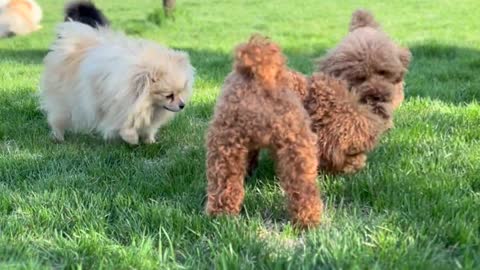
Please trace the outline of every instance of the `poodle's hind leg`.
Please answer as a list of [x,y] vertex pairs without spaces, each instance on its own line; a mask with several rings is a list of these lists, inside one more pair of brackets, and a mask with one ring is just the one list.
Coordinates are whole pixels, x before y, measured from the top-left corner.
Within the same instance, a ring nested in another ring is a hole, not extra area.
[[315,143],[315,135],[310,131],[308,127],[304,127],[295,140],[285,139],[281,139],[282,141],[274,151],[277,162],[276,166],[278,175],[282,186],[288,196],[289,209],[294,225],[304,228],[308,228],[317,225],[320,221],[323,206],[316,183],[318,162],[317,157],[317,149]]
[[247,177],[252,177],[255,172],[258,166],[258,162],[260,153],[260,150],[254,150],[249,152],[247,162]]
[[244,196],[244,189],[243,185],[245,176],[248,151],[246,148],[237,144],[224,145],[212,138],[209,139],[207,157],[207,178],[208,180],[207,195],[206,213],[213,216],[223,214],[237,215],[240,211]]

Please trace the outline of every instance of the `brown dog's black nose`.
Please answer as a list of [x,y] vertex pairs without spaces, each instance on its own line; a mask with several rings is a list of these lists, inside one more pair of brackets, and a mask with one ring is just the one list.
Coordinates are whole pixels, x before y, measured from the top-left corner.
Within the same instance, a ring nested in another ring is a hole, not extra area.
[[183,102],[179,104],[179,108],[182,109],[186,106],[185,105]]

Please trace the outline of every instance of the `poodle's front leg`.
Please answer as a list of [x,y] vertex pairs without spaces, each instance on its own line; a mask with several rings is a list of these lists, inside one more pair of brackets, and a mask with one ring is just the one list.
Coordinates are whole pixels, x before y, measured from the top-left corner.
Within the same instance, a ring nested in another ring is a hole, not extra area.
[[208,182],[206,212],[209,215],[230,214],[235,215],[240,212],[244,196],[244,189],[243,184],[245,175],[247,158],[248,152],[246,148],[229,145],[223,145],[214,138],[209,140],[207,156],[207,176]]
[[346,156],[345,161],[344,167],[342,168],[342,172],[348,174],[353,174],[359,171],[365,167],[366,165],[367,157],[365,153],[361,153],[354,155]]

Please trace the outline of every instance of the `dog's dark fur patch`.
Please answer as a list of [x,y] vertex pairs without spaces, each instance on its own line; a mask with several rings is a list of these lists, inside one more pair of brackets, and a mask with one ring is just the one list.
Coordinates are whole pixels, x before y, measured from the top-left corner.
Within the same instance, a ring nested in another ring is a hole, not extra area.
[[108,20],[101,10],[98,9],[93,3],[85,1],[76,1],[71,3],[67,4],[65,11],[65,16],[64,20],[67,21],[71,20],[83,23],[91,26],[92,27],[97,28],[100,26],[107,26],[110,24]]

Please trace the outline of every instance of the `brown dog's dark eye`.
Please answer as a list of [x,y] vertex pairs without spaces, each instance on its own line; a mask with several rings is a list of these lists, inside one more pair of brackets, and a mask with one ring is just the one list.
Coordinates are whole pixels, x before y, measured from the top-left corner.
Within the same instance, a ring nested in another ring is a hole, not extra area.
[[355,78],[355,81],[359,83],[363,83],[366,79],[366,76],[359,76]]
[[174,94],[171,94],[165,97],[168,99],[173,100],[174,98]]
[[377,73],[381,76],[385,76],[384,77],[389,75],[389,72],[385,70],[381,70]]

